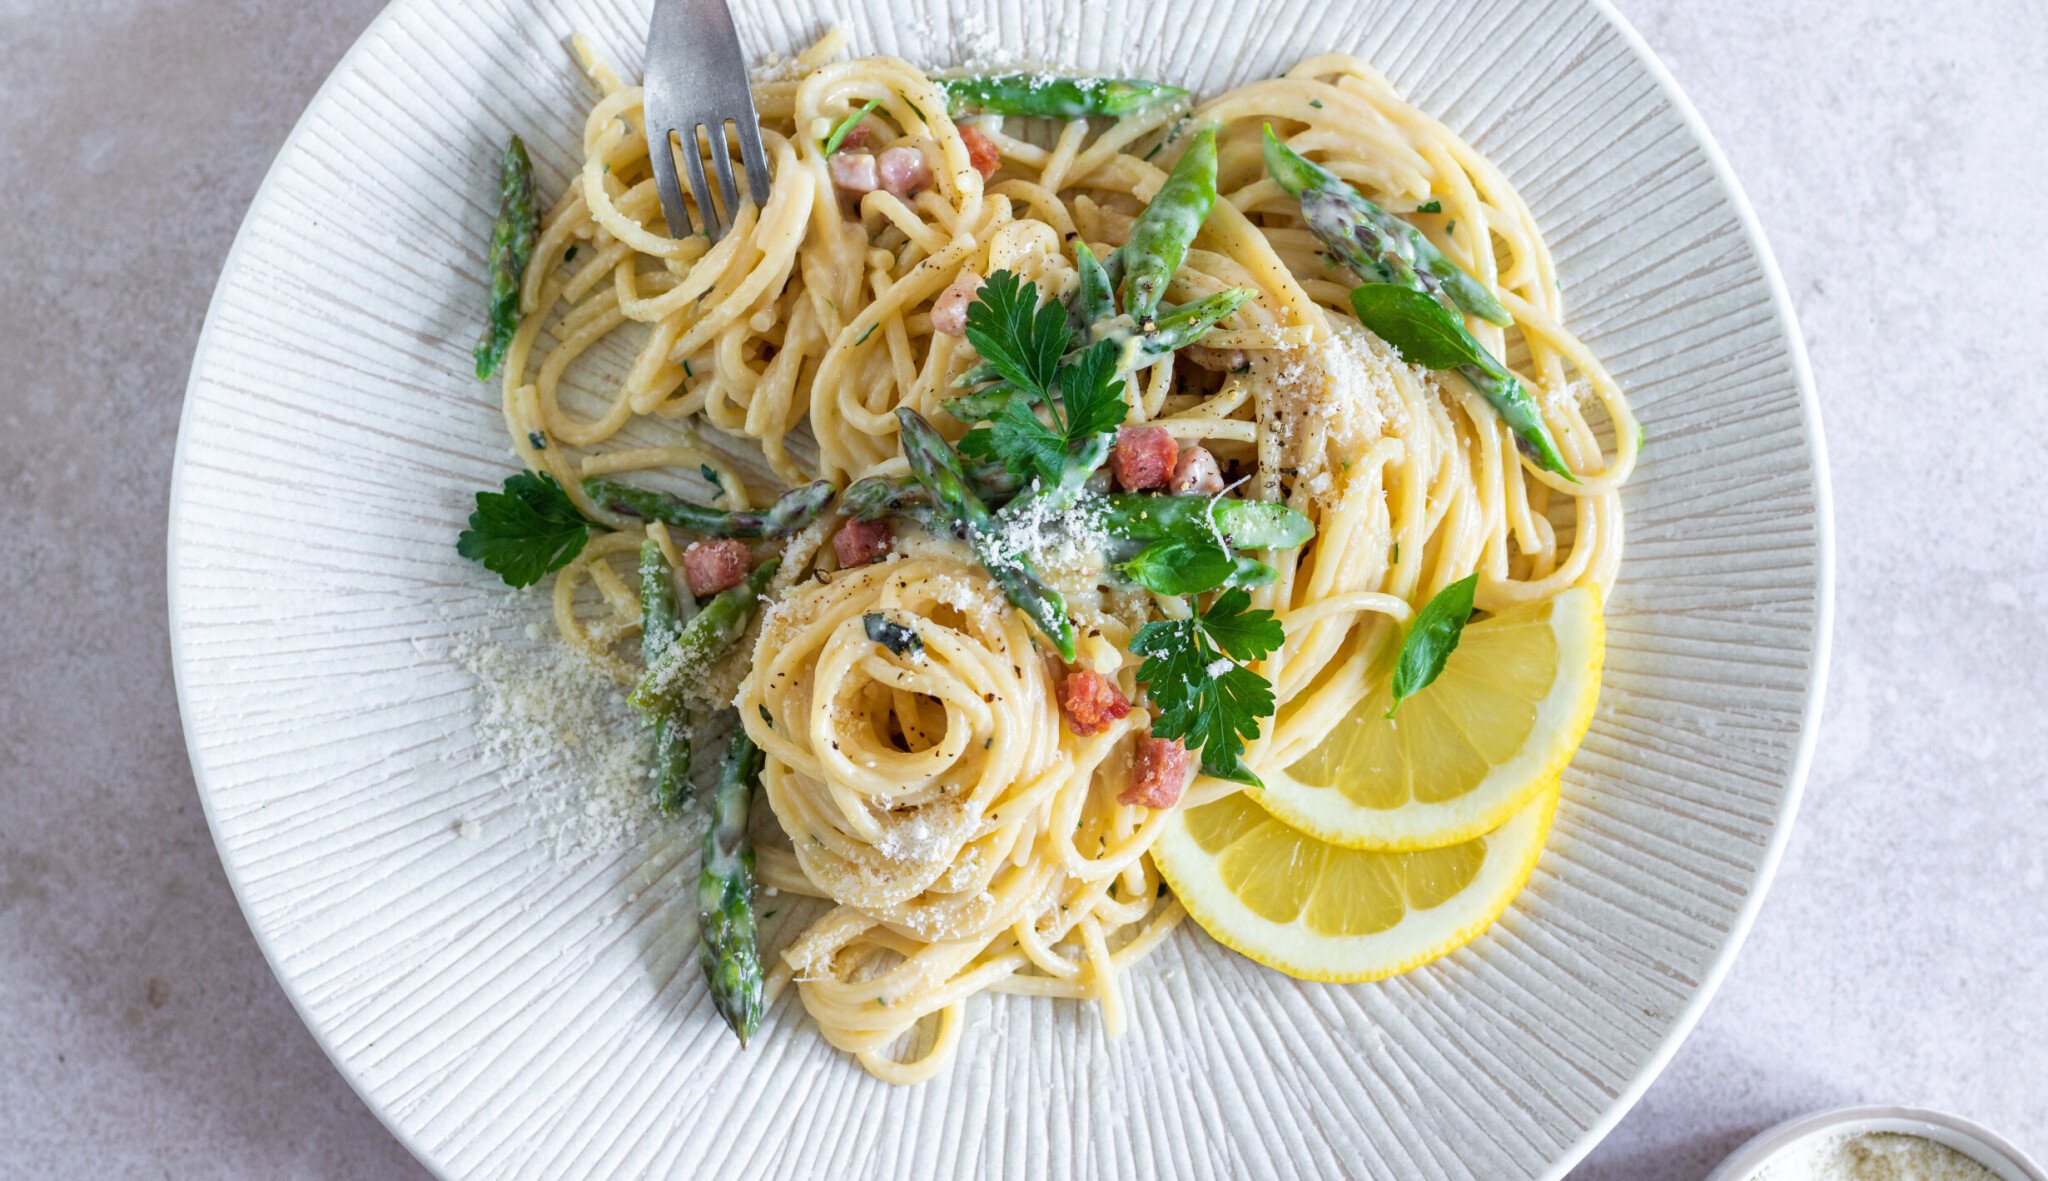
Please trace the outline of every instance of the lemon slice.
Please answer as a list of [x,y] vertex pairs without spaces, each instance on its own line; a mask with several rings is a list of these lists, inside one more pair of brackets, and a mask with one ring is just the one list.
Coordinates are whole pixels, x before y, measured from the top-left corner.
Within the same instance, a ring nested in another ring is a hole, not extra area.
[[1481,933],[1505,910],[1533,870],[1549,830],[1560,793],[1554,783],[1494,831],[1447,847],[1409,852],[1366,851],[1330,845],[1283,824],[1242,792],[1176,812],[1165,825],[1151,855],[1186,910],[1218,941],[1260,963],[1301,979],[1329,982],[1370,981],[1404,972],[1453,951]]
[[1497,828],[1557,778],[1583,738],[1598,701],[1605,630],[1598,591],[1590,587],[1573,587],[1549,598],[1514,607],[1469,625],[1437,680],[1402,704],[1394,718],[1388,719],[1392,678],[1380,672],[1371,691],[1313,750],[1283,770],[1266,775],[1259,802],[1288,824],[1328,842],[1361,849],[1412,850],[1455,844]]

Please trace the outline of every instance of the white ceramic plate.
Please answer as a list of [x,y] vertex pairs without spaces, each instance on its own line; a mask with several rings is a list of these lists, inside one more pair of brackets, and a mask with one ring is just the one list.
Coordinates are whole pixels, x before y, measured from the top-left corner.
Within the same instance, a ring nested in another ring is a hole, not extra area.
[[[987,7],[962,0],[846,0],[833,8],[859,48],[940,63],[976,48],[1219,89],[1330,48],[1361,53],[1489,154],[1521,188],[1556,248],[1572,323],[1614,370],[1648,426],[1645,460],[1627,493],[1628,555],[1611,609],[1606,692],[1532,886],[1487,937],[1427,969],[1374,986],[1308,986],[1230,955],[1189,926],[1129,980],[1135,1030],[1112,1042],[1084,1007],[1000,997],[977,1007],[958,1065],[920,1089],[881,1086],[823,1044],[787,999],[744,1053],[713,1016],[691,960],[675,849],[650,843],[559,861],[523,827],[472,724],[470,684],[447,651],[495,597],[488,579],[453,551],[471,496],[511,470],[492,393],[468,377],[496,152],[510,131],[527,136],[549,192],[562,183],[588,99],[560,44],[581,29],[636,74],[647,0],[396,0],[334,72],[276,162],[230,256],[193,366],[174,482],[169,560],[177,682],[197,778],[229,877],[282,983],[340,1069],[412,1151],[447,1177],[867,1176],[1558,1176],[1636,1100],[1699,1014],[1749,926],[1793,817],[1818,712],[1829,620],[1829,521],[1821,437],[1801,348],[1781,284],[1733,178],[1671,81],[1614,13],[1593,0],[1044,0]],[[828,19],[820,0],[752,0],[739,6],[750,51],[795,49]],[[484,840],[458,839],[454,822],[480,816]]]

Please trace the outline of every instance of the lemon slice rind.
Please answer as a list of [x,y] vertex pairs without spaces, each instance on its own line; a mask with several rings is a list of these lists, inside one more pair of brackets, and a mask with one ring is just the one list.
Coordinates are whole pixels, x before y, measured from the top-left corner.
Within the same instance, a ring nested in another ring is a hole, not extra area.
[[[1285,823],[1324,842],[1348,848],[1393,851],[1417,850],[1455,844],[1499,828],[1558,778],[1584,738],[1597,705],[1604,657],[1604,624],[1597,590],[1584,586],[1569,588],[1548,601],[1560,666],[1548,692],[1537,707],[1529,741],[1508,760],[1493,766],[1479,783],[1462,795],[1439,802],[1410,801],[1392,809],[1370,808],[1355,802],[1338,789],[1301,783],[1283,770],[1262,773],[1266,789],[1258,794],[1259,803]],[[1373,707],[1370,695],[1359,708]]]
[[[1215,940],[1255,961],[1299,979],[1335,983],[1367,982],[1401,974],[1448,954],[1479,936],[1507,909],[1533,871],[1545,845],[1561,793],[1554,781],[1497,829],[1483,835],[1487,843],[1483,866],[1465,888],[1432,908],[1408,911],[1395,926],[1372,934],[1331,936],[1311,931],[1299,919],[1281,924],[1254,912],[1221,880],[1215,857],[1196,842],[1179,813],[1169,820],[1152,852],[1155,863],[1186,910]],[[1376,856],[1372,851],[1345,850],[1355,856]]]

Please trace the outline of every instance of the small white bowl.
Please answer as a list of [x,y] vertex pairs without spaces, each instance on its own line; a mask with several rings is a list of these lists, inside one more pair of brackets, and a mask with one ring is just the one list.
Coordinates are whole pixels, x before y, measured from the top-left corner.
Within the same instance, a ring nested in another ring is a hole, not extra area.
[[1918,1136],[1941,1143],[1968,1155],[2005,1181],[2048,1181],[2048,1174],[2011,1143],[1971,1121],[1929,1109],[1881,1105],[1845,1107],[1793,1119],[1762,1132],[1729,1156],[1707,1177],[1705,1181],[1745,1181],[1760,1168],[1796,1144],[1827,1137],[1873,1133],[1897,1133]]

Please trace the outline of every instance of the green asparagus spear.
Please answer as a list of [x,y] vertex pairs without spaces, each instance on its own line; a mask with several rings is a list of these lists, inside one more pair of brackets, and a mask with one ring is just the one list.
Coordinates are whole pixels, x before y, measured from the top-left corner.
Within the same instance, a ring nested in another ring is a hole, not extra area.
[[[1265,161],[1277,184],[1300,199],[1304,218],[1320,240],[1366,284],[1352,295],[1358,317],[1412,362],[1432,368],[1452,368],[1464,376],[1515,433],[1523,449],[1544,469],[1575,481],[1535,403],[1504,364],[1474,338],[1459,317],[1438,302],[1445,299],[1464,312],[1504,326],[1513,320],[1486,288],[1443,255],[1420,231],[1362,196],[1339,177],[1286,147],[1267,125],[1265,132]],[[1424,335],[1433,347],[1415,351],[1381,328],[1393,323],[1417,330],[1407,338],[1417,344]],[[1399,298],[1403,291],[1418,293],[1423,300]]]
[[503,155],[499,185],[499,209],[489,245],[490,290],[487,327],[473,352],[477,377],[486,381],[497,371],[518,327],[521,283],[534,248],[538,230],[530,159],[521,138],[512,136]]
[[1219,322],[1255,296],[1255,292],[1246,288],[1230,288],[1168,310],[1156,318],[1149,329],[1138,333],[1138,364],[1142,365],[1197,342]]
[[[1223,535],[1237,549],[1293,549],[1314,537],[1314,524],[1302,513],[1282,504],[1189,494],[1169,495],[1119,493],[1102,496],[1104,530],[1118,541],[1132,543],[1118,549],[1131,553],[1153,542]],[[850,486],[841,508],[859,520],[876,520],[931,506],[931,494],[914,481],[871,477]],[[1017,492],[1014,480],[998,483],[981,479],[978,470],[1000,465],[979,465],[970,485],[984,506],[996,506]]]
[[1059,513],[1071,508],[1088,489],[1092,479],[1107,461],[1115,441],[1115,431],[1108,431],[1085,436],[1072,442],[1062,457],[1062,465],[1058,481],[1054,486],[1037,490],[1034,496],[1050,505],[1046,512]]
[[1124,277],[1125,311],[1142,326],[1152,318],[1186,252],[1216,201],[1217,148],[1215,124],[1200,128],[1156,194],[1134,222],[1127,242],[1116,251]]
[[827,481],[815,481],[784,494],[765,511],[722,510],[690,502],[666,493],[634,487],[599,478],[584,479],[584,494],[608,509],[644,519],[656,520],[705,537],[754,539],[785,537],[805,527],[830,505],[837,490]]
[[1445,255],[1419,229],[1366,198],[1339,177],[1288,148],[1267,125],[1265,129],[1265,159],[1270,173],[1283,189],[1302,200],[1304,216],[1314,233],[1365,282],[1397,282],[1434,295],[1443,294],[1462,311],[1503,327],[1511,325],[1513,320],[1489,290]]
[[689,620],[631,691],[627,699],[635,708],[655,716],[680,709],[684,692],[694,676],[728,653],[745,632],[757,609],[758,601],[779,567],[779,558],[770,558],[752,571],[745,582],[714,595],[697,615]]
[[706,832],[698,888],[700,961],[715,1007],[744,1045],[758,1029],[764,1005],[764,988],[753,907],[755,858],[747,829],[751,798],[764,764],[764,755],[741,728],[735,727],[714,795],[714,816]]
[[988,379],[994,383],[966,395],[943,402],[940,408],[963,423],[975,423],[989,421],[996,418],[1018,392],[1017,387],[995,379],[1000,376],[992,373]]
[[930,493],[935,510],[963,527],[977,558],[1005,593],[1006,599],[1029,617],[1054,644],[1064,660],[1074,660],[1075,636],[1063,597],[1046,583],[1024,558],[998,553],[992,543],[993,520],[985,504],[975,492],[952,448],[929,422],[909,406],[897,408],[903,451],[919,483]]
[[[648,667],[654,667],[683,631],[678,611],[678,597],[668,564],[658,543],[650,538],[642,543],[640,558],[640,599],[642,610],[642,657]],[[680,710],[662,710],[654,714],[657,809],[664,815],[672,815],[679,810],[688,792],[692,742],[689,720]]]
[[948,97],[949,112],[954,115],[974,113],[1045,117],[1068,120],[1094,116],[1123,116],[1138,113],[1161,104],[1186,98],[1187,90],[1141,80],[1052,76],[1047,74],[1017,73],[1002,75],[951,78],[938,80]]
[[[894,515],[907,515],[931,505],[931,495],[915,478],[868,477],[850,484],[840,501],[840,510],[856,520],[871,521]],[[1019,488],[1018,481],[999,460],[962,463],[970,485],[985,506],[994,507],[1014,496]]]
[[1108,273],[1084,240],[1076,239],[1074,244],[1079,282],[1069,309],[1070,325],[1085,344],[1088,331],[1095,325],[1115,316],[1114,286]]

